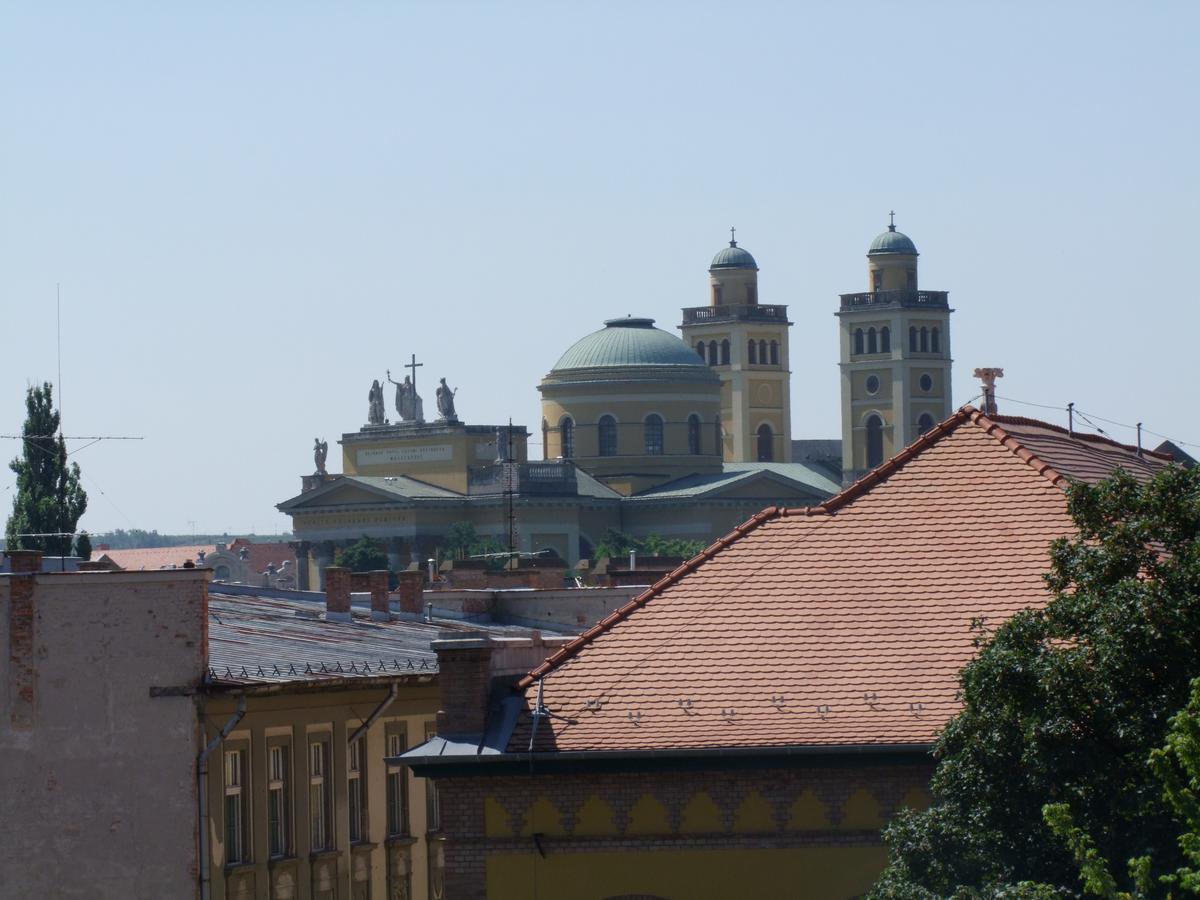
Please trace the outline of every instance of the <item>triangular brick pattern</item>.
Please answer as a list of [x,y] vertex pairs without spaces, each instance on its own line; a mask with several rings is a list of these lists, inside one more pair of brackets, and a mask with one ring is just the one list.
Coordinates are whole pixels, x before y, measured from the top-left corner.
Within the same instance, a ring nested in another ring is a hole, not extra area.
[[[994,626],[1021,609],[1045,603],[1050,541],[1073,532],[1064,490],[1070,478],[1093,481],[1120,463],[1144,478],[1169,461],[1100,439],[1080,438],[1033,420],[988,418],[967,406],[886,464],[818,508],[765,511],[567,646],[521,682],[532,710],[541,678],[544,706],[555,716],[540,720],[533,749],[551,751],[825,746],[928,745],[958,708],[958,673],[974,654],[972,622],[981,619]],[[529,748],[532,719],[524,714],[507,748],[518,753]]]

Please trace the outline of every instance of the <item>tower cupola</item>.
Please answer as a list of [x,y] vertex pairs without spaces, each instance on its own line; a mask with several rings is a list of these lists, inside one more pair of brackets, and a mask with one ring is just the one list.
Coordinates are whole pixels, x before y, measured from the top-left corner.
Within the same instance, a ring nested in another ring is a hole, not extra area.
[[722,249],[714,256],[709,268],[712,306],[727,306],[756,305],[758,301],[757,282],[758,267],[753,255],[738,245],[735,236],[736,230],[732,227],[729,246]]
[[868,251],[869,290],[873,292],[903,290],[914,291],[918,289],[917,270],[917,258],[919,254],[911,238],[896,230],[893,211],[888,229],[873,240]]

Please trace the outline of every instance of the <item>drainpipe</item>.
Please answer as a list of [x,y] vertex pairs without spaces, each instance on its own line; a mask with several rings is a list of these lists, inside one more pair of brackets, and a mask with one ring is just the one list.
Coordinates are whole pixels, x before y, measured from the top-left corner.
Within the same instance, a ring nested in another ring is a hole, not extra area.
[[391,705],[398,696],[399,682],[392,682],[388,695],[360,726],[356,730],[348,740],[348,745],[351,745],[363,735],[386,709]]
[[198,759],[197,778],[199,818],[200,892],[201,900],[208,900],[210,893],[210,864],[208,846],[208,808],[207,791],[208,757],[232,731],[242,719],[246,711],[246,694],[241,694],[238,699],[236,710],[217,736],[213,738],[201,752]]

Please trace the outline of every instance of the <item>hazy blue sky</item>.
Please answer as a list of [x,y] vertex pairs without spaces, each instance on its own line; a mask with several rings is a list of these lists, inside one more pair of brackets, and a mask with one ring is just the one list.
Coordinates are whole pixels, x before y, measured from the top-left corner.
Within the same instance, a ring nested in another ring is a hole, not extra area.
[[[921,251],[921,285],[951,291],[955,404],[974,396],[973,367],[1004,366],[1000,396],[1082,410],[1200,443],[1193,382],[1200,336],[1197,292],[1199,4],[1190,3],[285,3],[7,4],[0,16],[0,291],[4,340],[0,358],[0,434],[20,430],[25,384],[55,378],[55,282],[62,283],[64,423],[68,435],[145,435],[146,441],[102,443],[77,453],[91,500],[84,527],[263,532],[287,526],[273,505],[297,493],[316,436],[328,437],[338,472],[337,438],[365,422],[369,382],[417,352],[428,410],[437,376],[459,387],[458,412],[474,424],[513,420],[539,433],[538,381],[566,347],[613,315],[647,315],[673,330],[681,307],[707,303],[707,265],[732,226],[760,264],[760,298],[791,307],[794,437],[838,436],[836,294],[866,289],[865,250],[892,210]],[[1061,413],[1002,402],[1002,409],[1064,421]],[[0,510],[10,509],[13,477],[0,474]],[[6,460],[19,445],[0,441]]]

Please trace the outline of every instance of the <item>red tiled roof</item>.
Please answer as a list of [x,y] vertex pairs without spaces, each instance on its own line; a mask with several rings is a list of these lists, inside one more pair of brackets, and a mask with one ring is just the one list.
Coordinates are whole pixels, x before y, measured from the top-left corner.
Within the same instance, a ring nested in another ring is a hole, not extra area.
[[212,544],[166,547],[105,550],[97,553],[96,558],[107,557],[122,569],[131,571],[144,570],[154,570],[173,567],[182,567],[186,561],[197,562],[198,552],[212,553],[215,548]]
[[[531,709],[541,677],[545,705],[557,718],[542,720],[534,749],[546,751],[929,744],[957,709],[958,673],[973,654],[971,622],[979,617],[994,625],[1023,608],[1044,604],[1049,541],[1074,531],[1063,493],[1068,478],[1091,480],[1119,463],[1144,475],[1167,462],[1100,439],[1075,437],[1033,420],[989,418],[966,406],[905,450],[817,508],[766,510],[556,653],[521,682]],[[524,715],[508,745],[513,752],[528,749],[531,723]]]

